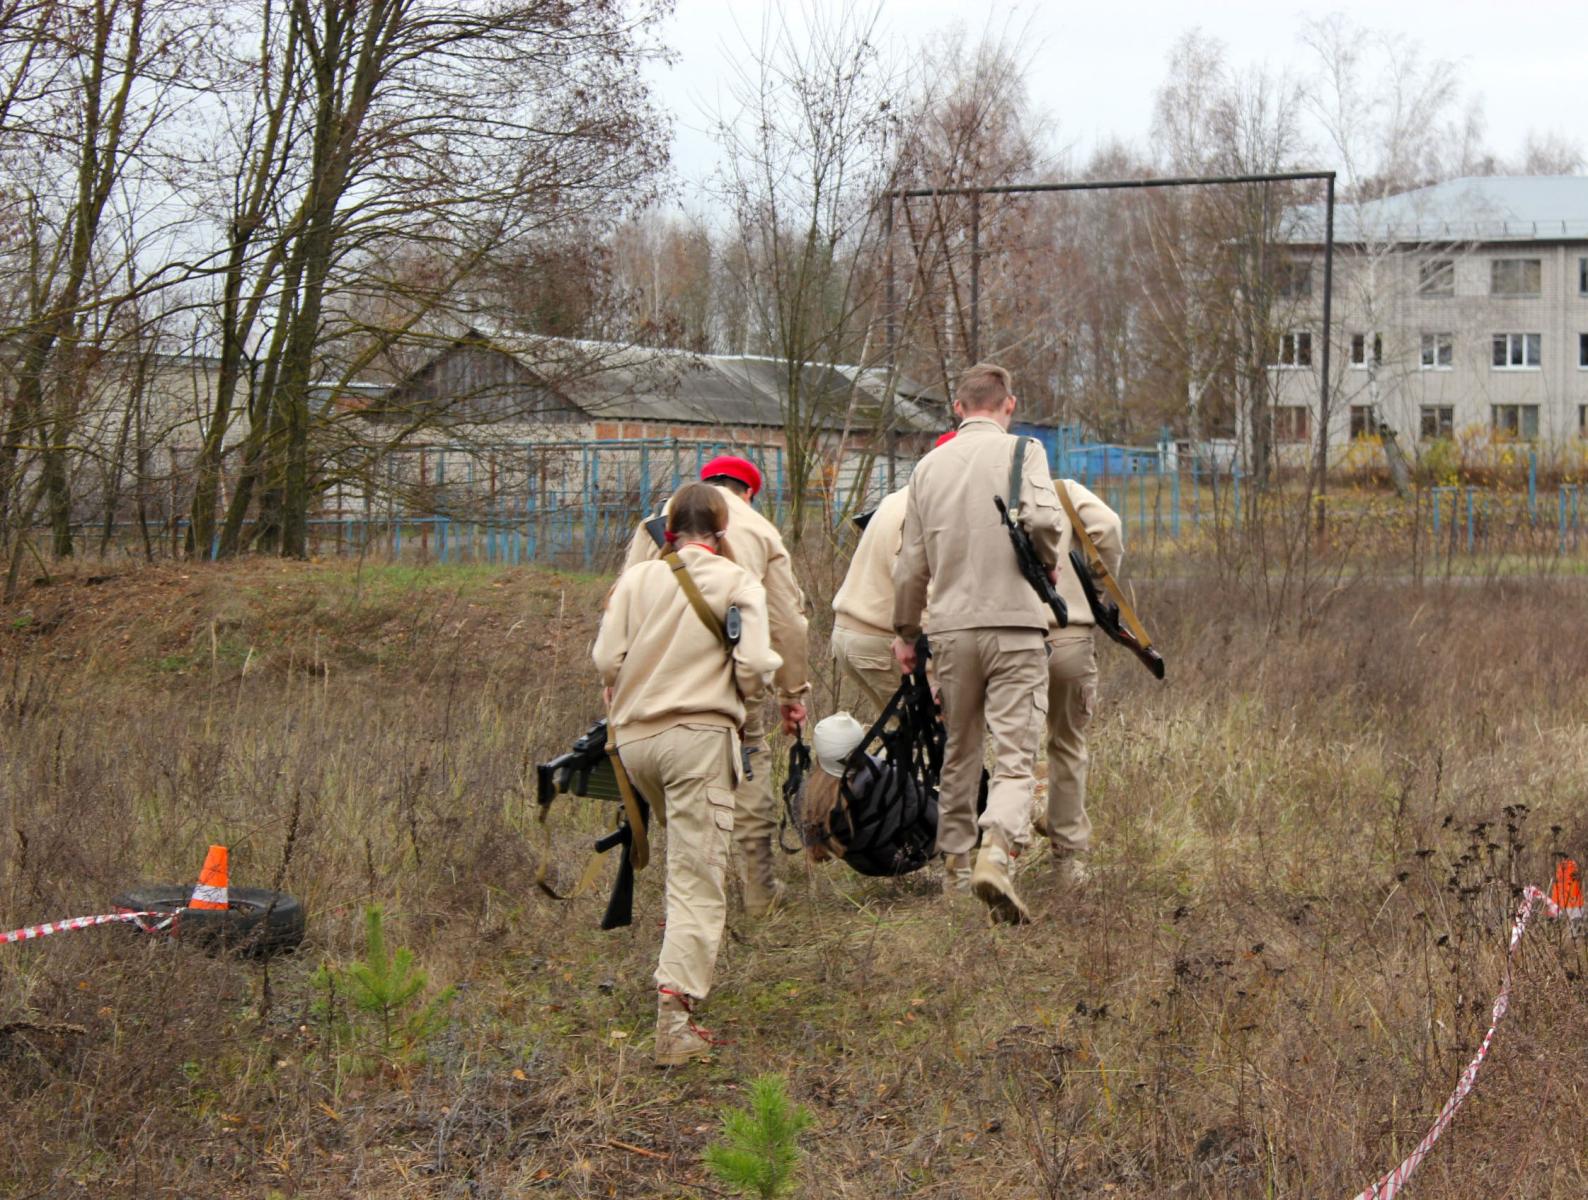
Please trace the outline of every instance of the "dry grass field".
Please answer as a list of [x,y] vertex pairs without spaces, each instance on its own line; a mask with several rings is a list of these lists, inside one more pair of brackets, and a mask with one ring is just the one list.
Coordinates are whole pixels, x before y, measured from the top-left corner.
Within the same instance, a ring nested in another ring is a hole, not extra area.
[[[558,904],[531,884],[542,855],[531,764],[564,748],[599,709],[586,653],[606,580],[545,572],[259,563],[63,576],[0,610],[0,927],[98,911],[128,882],[191,880],[209,841],[231,844],[235,884],[282,885],[310,909],[303,951],[262,965],[112,926],[0,949],[0,1194],[21,1197],[702,1197],[723,1195],[700,1156],[751,1079],[776,1070],[813,1114],[799,1194],[811,1197],[1351,1197],[1420,1139],[1486,1028],[1514,898],[1523,882],[1548,883],[1557,853],[1588,850],[1588,650],[1583,583],[1571,579],[1359,585],[1312,597],[1305,620],[1288,620],[1249,591],[1187,577],[1142,591],[1171,667],[1161,687],[1123,653],[1103,647],[1105,701],[1093,731],[1097,877],[1079,892],[1057,888],[1039,851],[1020,864],[1037,923],[1013,931],[942,903],[928,878],[878,881],[786,859],[795,902],[763,927],[733,916],[706,1022],[731,1040],[709,1065],[658,1073],[648,1061],[661,878],[642,872],[634,927],[602,935],[599,894]],[[1540,921],[1517,956],[1515,1002],[1475,1093],[1408,1189],[1419,1200],[1588,1194],[1588,952],[1556,923]],[[429,976],[425,996],[455,986],[429,1036],[387,1039],[349,1009],[331,968],[358,957],[366,903]],[[604,818],[594,802],[566,802],[552,814],[555,874],[570,883]],[[806,571],[813,593],[830,596],[834,566]]]

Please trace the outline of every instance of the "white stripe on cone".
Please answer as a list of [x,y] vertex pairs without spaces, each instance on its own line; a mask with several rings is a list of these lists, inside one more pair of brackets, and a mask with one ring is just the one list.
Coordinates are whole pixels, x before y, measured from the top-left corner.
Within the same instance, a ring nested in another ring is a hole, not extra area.
[[224,886],[215,886],[203,884],[196,884],[189,902],[200,901],[224,905],[228,904],[228,888]]

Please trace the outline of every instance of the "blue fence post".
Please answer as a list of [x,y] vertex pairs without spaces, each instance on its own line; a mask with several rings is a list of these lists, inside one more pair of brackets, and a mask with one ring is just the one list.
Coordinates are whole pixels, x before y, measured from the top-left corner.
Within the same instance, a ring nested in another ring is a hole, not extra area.
[[648,513],[651,507],[649,446],[648,442],[641,446],[640,467],[640,506],[642,515]]
[[[438,512],[431,522],[436,525],[438,536],[438,557],[440,562],[446,564],[448,549],[447,539],[448,525],[443,514]],[[437,483],[438,493],[441,498],[441,508],[444,509],[446,504],[445,481],[446,453],[444,449],[438,456],[437,467]]]
[[1474,495],[1475,489],[1472,485],[1466,488],[1466,550],[1469,555],[1473,553],[1474,547]]
[[1178,460],[1171,475],[1172,508],[1171,523],[1171,536],[1178,541],[1181,533],[1180,523],[1181,519],[1180,474]]
[[1528,484],[1528,508],[1530,524],[1537,524],[1537,450],[1529,450]]

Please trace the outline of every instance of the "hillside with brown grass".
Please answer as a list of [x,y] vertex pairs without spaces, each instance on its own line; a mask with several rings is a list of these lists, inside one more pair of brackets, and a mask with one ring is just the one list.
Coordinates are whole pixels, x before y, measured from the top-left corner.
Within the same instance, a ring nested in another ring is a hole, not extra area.
[[[1517,889],[1550,880],[1558,854],[1588,850],[1588,643],[1580,635],[1584,586],[1570,579],[1344,587],[1293,623],[1212,582],[1159,583],[1143,596],[1170,663],[1165,686],[1104,646],[1104,701],[1093,735],[1097,878],[1078,892],[1057,887],[1039,850],[1022,859],[1020,881],[1038,921],[1012,930],[941,902],[930,878],[879,881],[787,858],[794,903],[764,926],[733,915],[705,1021],[730,1040],[707,1066],[657,1073],[648,1057],[661,876],[641,872],[634,926],[600,934],[601,889],[562,904],[532,886],[544,852],[533,796],[533,763],[560,751],[600,710],[587,652],[606,579],[528,570],[257,563],[60,576],[0,610],[0,927],[100,911],[129,882],[191,880],[210,841],[232,846],[234,883],[285,887],[309,908],[309,940],[299,953],[261,964],[110,926],[0,949],[0,1191],[13,1196],[719,1197],[700,1155],[751,1078],[777,1070],[814,1116],[800,1194],[813,1197],[1351,1197],[1420,1139],[1486,1029]],[[1585,944],[1541,920],[1517,955],[1514,1002],[1477,1089],[1408,1189],[1417,1198],[1582,1196],[1587,1189]],[[367,903],[439,988],[456,986],[434,1035],[375,1054],[351,1041],[333,967],[357,958]],[[552,877],[569,886],[608,814],[594,802],[563,801],[550,818]]]

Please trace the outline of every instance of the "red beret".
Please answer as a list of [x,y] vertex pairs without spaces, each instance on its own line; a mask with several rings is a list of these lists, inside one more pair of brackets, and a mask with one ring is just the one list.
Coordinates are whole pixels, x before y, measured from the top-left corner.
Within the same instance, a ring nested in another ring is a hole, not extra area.
[[957,430],[951,430],[938,437],[934,443],[934,449],[942,446],[955,438],[957,434]]
[[730,455],[721,455],[707,462],[701,469],[700,478],[705,481],[718,476],[724,476],[738,481],[746,486],[752,499],[763,487],[763,477],[754,463],[744,458]]

